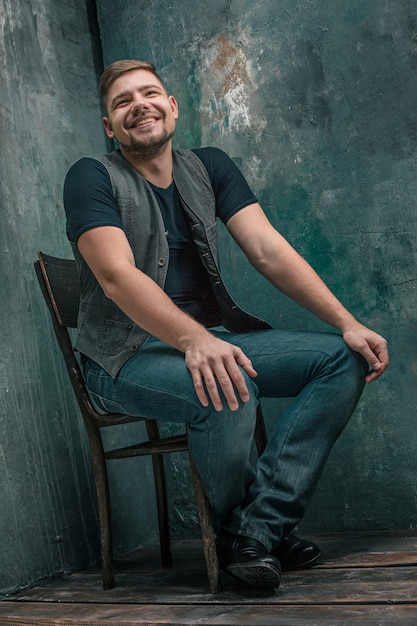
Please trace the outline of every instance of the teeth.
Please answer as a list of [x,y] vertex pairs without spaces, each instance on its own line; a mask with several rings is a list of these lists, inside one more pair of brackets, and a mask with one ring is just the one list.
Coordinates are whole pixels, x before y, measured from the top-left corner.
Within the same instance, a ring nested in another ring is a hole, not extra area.
[[155,118],[151,117],[150,118],[146,118],[142,120],[139,121],[136,125],[136,126],[140,126],[145,124],[151,122],[155,121]]

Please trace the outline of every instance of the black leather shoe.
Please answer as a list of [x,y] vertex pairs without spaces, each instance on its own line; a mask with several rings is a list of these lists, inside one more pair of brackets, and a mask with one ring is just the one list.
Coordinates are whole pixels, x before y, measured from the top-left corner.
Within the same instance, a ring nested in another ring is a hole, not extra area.
[[216,539],[216,544],[218,555],[220,568],[241,581],[253,586],[271,589],[275,589],[279,587],[281,576],[281,569],[280,564],[277,558],[268,554],[264,546],[256,540],[248,537],[243,537],[224,532]]
[[322,555],[320,548],[315,544],[297,537],[294,535],[290,535],[283,540],[282,540],[278,547],[270,553],[279,560],[284,571],[308,568],[314,566]]

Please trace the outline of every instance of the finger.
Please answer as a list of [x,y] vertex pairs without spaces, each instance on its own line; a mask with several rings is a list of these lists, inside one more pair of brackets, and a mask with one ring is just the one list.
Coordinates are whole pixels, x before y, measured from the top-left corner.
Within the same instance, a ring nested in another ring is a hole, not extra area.
[[[242,402],[247,402],[250,398],[250,394],[244,377],[241,370],[238,365],[234,359],[230,360],[230,358],[225,364],[228,376],[231,382],[233,393],[235,389],[238,396]],[[252,372],[256,375],[255,371],[251,366],[248,370]]]
[[348,344],[351,348],[363,356],[372,370],[376,373],[382,368],[382,363],[378,356],[377,349],[369,344],[368,341],[354,342],[349,341]]
[[205,389],[202,378],[199,371],[195,370],[196,371],[191,371],[192,379],[193,379],[193,383],[198,399],[203,406],[206,407],[209,405],[209,400],[206,394]]
[[223,404],[219,392],[219,387],[230,410],[234,411],[239,408],[239,402],[238,398],[244,402],[249,401],[249,394],[244,377],[236,361],[240,359],[243,364],[249,371],[252,376],[257,375],[250,361],[239,348],[234,346],[230,355],[230,345],[227,345],[228,351],[222,355],[220,361],[213,359],[202,373],[207,392],[211,399],[216,410],[223,410]]
[[251,360],[242,352],[241,355],[237,355],[236,358],[236,362],[249,376],[253,378],[257,376],[257,372],[256,371],[253,367]]
[[220,396],[217,382],[221,387],[228,405],[231,410],[235,410],[239,407],[234,391],[232,383],[228,374],[222,363],[221,366],[217,366],[215,372],[209,364],[201,367],[189,367],[197,397],[203,406],[207,408],[210,399],[216,411],[221,411],[223,408],[223,402]]
[[368,383],[372,382],[381,377],[389,365],[388,351],[385,347],[378,355],[378,363],[377,367],[374,366],[370,372],[366,375],[365,379]]
[[222,389],[229,407],[231,410],[235,410],[238,406],[229,377],[226,375],[214,376],[211,370],[207,370],[203,376],[206,389],[212,403],[216,411],[221,411],[223,408],[223,403],[218,390],[217,381]]
[[203,374],[207,391],[215,407],[215,409],[221,401],[218,391],[219,386],[230,410],[234,411],[239,408],[239,397],[242,402],[247,402],[250,396],[246,384],[244,377],[233,356],[227,356],[222,362],[213,364],[211,369]]
[[381,376],[383,372],[380,370],[378,371],[373,369],[368,372],[368,373],[365,377],[366,382],[369,383],[373,382]]
[[386,343],[379,348],[375,350],[382,365],[384,371],[389,365],[389,354],[387,345]]
[[372,369],[375,373],[379,371],[382,367],[382,364],[378,357],[372,350],[367,347],[367,348],[362,350],[361,352],[364,357]]

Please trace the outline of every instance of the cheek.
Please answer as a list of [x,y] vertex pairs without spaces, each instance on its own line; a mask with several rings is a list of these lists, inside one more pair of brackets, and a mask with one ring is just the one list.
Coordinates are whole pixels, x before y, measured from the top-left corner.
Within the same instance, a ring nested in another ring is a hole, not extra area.
[[110,122],[108,127],[110,134],[114,136],[114,137],[118,135],[123,134],[124,126],[123,128],[123,123],[116,119],[113,119],[111,124]]

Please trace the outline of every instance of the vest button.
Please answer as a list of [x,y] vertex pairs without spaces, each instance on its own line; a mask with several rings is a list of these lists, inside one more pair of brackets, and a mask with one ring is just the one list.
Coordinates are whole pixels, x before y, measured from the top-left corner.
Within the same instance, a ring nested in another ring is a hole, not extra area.
[[131,351],[136,351],[138,346],[136,345],[135,345],[131,347]]
[[158,261],[158,265],[161,267],[163,267],[165,264],[165,260],[162,258],[161,257]]

